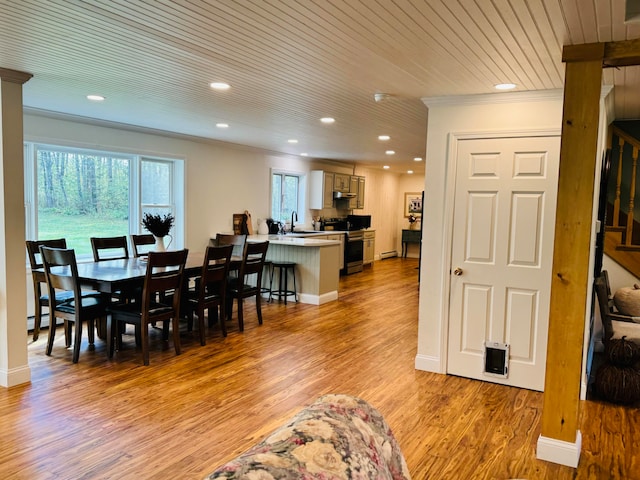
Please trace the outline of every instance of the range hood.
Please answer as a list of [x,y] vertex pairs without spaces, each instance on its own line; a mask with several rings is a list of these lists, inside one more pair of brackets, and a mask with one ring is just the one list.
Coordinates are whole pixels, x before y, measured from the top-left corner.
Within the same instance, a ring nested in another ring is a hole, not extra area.
[[333,194],[333,198],[336,199],[346,199],[355,198],[357,194],[353,193],[336,191],[334,191]]

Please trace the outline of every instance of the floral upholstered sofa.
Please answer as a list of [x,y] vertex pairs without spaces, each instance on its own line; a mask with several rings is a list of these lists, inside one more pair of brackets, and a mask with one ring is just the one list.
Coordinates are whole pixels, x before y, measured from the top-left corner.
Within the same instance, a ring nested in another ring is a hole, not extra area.
[[369,479],[382,480],[411,480],[405,460],[389,427],[379,412],[363,400],[347,395],[325,395],[300,412],[288,423],[274,432],[259,444],[214,471],[206,479],[271,480],[310,480],[314,479],[329,480]]

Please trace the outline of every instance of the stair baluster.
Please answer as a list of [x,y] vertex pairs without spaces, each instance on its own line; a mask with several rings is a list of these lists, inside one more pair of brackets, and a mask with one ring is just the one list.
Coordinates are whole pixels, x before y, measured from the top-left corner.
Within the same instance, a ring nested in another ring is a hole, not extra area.
[[630,190],[629,208],[627,216],[627,221],[626,236],[624,244],[628,246],[633,244],[632,234],[633,230],[634,208],[635,191],[636,181],[636,177],[638,157],[638,148],[635,146],[633,146],[633,160],[631,181]]

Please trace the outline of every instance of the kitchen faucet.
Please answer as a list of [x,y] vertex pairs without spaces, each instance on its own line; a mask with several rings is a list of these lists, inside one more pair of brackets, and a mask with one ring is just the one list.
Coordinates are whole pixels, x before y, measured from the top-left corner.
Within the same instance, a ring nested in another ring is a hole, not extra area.
[[297,220],[298,222],[298,216],[296,211],[292,211],[291,223],[290,232],[293,233],[294,233],[294,217],[296,222]]

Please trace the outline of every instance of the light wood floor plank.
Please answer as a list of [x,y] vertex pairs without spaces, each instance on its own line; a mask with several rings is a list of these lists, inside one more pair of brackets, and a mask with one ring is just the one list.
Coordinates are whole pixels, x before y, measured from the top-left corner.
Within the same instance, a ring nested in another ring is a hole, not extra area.
[[418,310],[417,260],[396,258],[377,262],[362,273],[342,278],[340,300],[321,306],[276,303],[263,305],[264,325],[258,327],[252,302],[246,302],[245,333],[238,332],[236,323],[229,323],[229,336],[223,340],[218,327],[207,331],[207,345],[201,348],[196,333],[183,332],[183,354],[179,356],[161,343],[158,332],[153,332],[149,367],[144,367],[131,335],[124,336],[126,348],[107,361],[104,344],[98,340],[93,352],[83,343],[79,363],[75,366],[60,334],[50,358],[44,354],[47,333],[29,346],[32,384],[0,390],[0,479],[128,479],[163,478],[198,479],[257,442],[323,393],[349,393],[366,399],[383,413],[400,444],[414,479],[639,479],[640,416],[637,410],[588,400],[582,409],[583,452],[578,470],[539,461],[534,457],[542,409],[542,393],[415,370]]

